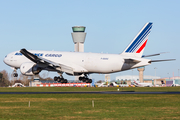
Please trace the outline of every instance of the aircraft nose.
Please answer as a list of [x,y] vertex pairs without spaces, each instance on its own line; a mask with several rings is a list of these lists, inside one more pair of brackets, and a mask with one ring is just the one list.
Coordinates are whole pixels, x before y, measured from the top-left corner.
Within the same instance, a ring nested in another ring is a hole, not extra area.
[[6,65],[7,63],[7,56],[6,56],[3,61]]
[[8,56],[5,56],[5,57],[3,61],[5,64],[9,65],[9,60]]

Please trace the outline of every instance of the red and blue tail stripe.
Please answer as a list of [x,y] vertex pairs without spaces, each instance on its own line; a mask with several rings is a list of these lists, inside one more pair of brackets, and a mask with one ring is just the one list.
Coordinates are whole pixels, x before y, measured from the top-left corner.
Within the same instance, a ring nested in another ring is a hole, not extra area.
[[147,23],[144,27],[135,38],[133,41],[126,50],[125,52],[128,53],[135,53],[133,52],[137,53],[140,53],[144,48],[146,44],[148,39],[147,38],[150,32],[152,27],[152,23]]
[[142,54],[146,45],[148,38],[149,35],[151,31],[152,25],[152,24],[154,24],[149,22],[144,25],[144,26],[136,36],[131,42],[128,46],[124,51],[122,54],[123,55],[137,57],[142,57]]

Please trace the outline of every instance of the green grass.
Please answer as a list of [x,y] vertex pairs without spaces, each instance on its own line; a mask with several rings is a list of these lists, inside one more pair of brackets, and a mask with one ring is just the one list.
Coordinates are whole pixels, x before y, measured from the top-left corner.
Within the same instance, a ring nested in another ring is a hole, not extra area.
[[163,91],[161,92],[165,91],[167,92],[174,91],[180,91],[180,87],[122,87],[124,88],[120,87],[96,87],[98,88],[92,87],[87,87],[89,88],[85,87],[24,87],[26,88],[22,87],[18,87],[20,88],[0,88],[0,92],[56,92],[63,91],[61,92],[68,91],[117,91],[118,88],[120,92],[121,91]]
[[[158,94],[99,94],[0,94],[0,119],[97,119],[108,120],[129,119],[133,119],[137,120],[142,119],[180,119],[180,95],[176,94],[164,94],[166,95]],[[63,87],[59,88],[54,87],[52,88],[0,88],[0,92],[13,92],[11,91],[18,92],[29,91],[33,92],[40,91],[85,91],[117,91],[117,88],[74,88],[66,87],[68,88]],[[172,87],[168,88],[123,88],[123,90],[144,91],[179,91],[180,87]],[[94,100],[94,109],[92,106],[92,100]],[[30,108],[28,106],[30,100]]]

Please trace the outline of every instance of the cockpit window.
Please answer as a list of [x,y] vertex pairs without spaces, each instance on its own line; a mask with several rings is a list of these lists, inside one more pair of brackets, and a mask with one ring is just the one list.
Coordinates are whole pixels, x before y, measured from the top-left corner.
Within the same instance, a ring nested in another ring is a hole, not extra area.
[[5,59],[7,56],[6,54]]

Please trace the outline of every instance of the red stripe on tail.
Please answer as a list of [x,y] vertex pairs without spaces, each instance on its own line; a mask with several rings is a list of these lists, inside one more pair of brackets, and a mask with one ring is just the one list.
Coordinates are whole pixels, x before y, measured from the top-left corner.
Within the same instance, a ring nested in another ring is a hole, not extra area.
[[143,44],[137,51],[136,53],[140,53],[144,48],[146,46],[147,40],[143,43]]

